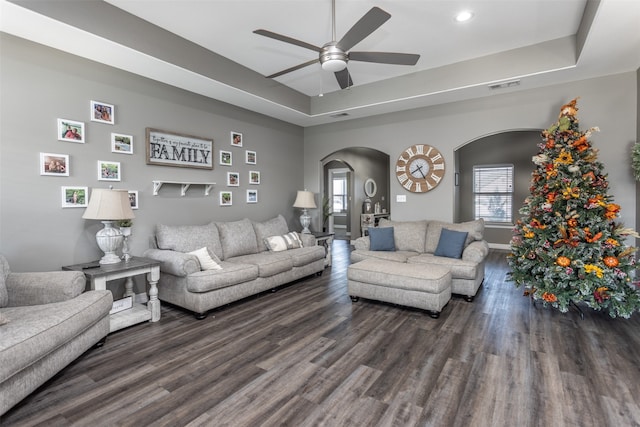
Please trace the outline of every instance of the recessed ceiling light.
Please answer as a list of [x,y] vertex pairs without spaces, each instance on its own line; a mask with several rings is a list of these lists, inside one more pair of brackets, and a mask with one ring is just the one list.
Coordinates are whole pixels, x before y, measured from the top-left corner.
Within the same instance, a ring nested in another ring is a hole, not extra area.
[[456,15],[455,20],[458,22],[465,22],[469,20],[473,17],[473,13],[469,11],[462,11]]

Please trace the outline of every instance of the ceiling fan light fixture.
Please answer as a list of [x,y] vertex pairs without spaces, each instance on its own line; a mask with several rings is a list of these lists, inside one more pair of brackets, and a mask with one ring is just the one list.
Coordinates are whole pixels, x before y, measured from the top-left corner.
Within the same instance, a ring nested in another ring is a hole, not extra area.
[[347,63],[342,59],[327,59],[329,60],[325,60],[322,64],[322,69],[326,71],[335,72],[341,71],[345,69],[347,67]]
[[319,58],[321,65],[323,70],[332,72],[336,72],[344,70],[347,66],[347,54],[333,43],[328,43],[330,44],[325,45],[320,53]]

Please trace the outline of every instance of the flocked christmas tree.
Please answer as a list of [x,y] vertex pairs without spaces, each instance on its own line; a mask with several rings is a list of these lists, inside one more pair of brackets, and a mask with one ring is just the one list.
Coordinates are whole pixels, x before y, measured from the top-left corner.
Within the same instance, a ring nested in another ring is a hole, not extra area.
[[566,312],[571,304],[584,303],[593,309],[607,311],[612,317],[621,316],[627,318],[640,307],[640,292],[632,276],[635,263],[634,253],[636,248],[625,245],[625,237],[638,235],[616,221],[621,210],[608,193],[608,181],[601,164],[597,159],[597,150],[592,147],[588,137],[598,128],[592,128],[585,132],[580,131],[577,116],[576,99],[561,108],[558,122],[542,132],[543,142],[539,144],[540,152],[532,158],[536,168],[532,174],[531,193],[520,212],[523,217],[517,222],[511,244],[511,254],[507,257],[511,270],[509,276],[516,286],[524,286],[526,295]]

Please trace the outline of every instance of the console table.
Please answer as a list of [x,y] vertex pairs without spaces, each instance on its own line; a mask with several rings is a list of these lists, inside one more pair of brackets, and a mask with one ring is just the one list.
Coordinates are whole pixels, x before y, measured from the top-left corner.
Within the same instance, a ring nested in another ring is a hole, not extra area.
[[361,236],[364,236],[368,235],[368,227],[377,227],[380,219],[383,218],[387,219],[390,217],[390,213],[386,213],[374,214],[369,213],[365,214],[361,214]]
[[335,233],[315,232],[310,233],[316,238],[316,244],[325,246],[325,258],[324,267],[331,267],[331,247]]
[[134,303],[132,308],[112,314],[110,318],[110,333],[126,327],[146,321],[157,322],[160,318],[160,302],[158,295],[157,283],[160,276],[160,262],[146,258],[132,257],[129,261],[112,264],[99,264],[98,261],[61,267],[65,270],[80,271],[84,273],[92,290],[106,290],[108,281],[125,278],[125,290],[124,297],[130,296],[134,297],[132,277],[145,274],[150,287],[148,294],[149,299],[147,305]]

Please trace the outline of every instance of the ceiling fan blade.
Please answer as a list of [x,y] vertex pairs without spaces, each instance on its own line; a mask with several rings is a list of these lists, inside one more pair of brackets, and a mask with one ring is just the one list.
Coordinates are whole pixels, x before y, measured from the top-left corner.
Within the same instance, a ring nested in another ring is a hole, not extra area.
[[391,15],[378,7],[373,7],[357,22],[350,29],[336,45],[336,46],[346,52],[365,38],[372,33],[391,17]]
[[353,86],[353,82],[347,68],[343,69],[334,73],[339,84],[342,90],[343,89],[348,88],[351,86]]
[[297,65],[284,70],[274,74],[267,76],[267,78],[274,78],[305,67],[319,62],[319,58],[316,58],[316,59]]
[[351,52],[348,54],[349,60],[367,62],[401,65],[415,65],[421,56],[417,54],[396,53],[390,52]]
[[274,39],[287,43],[295,45],[318,52],[321,52],[322,48],[313,45],[293,38],[262,29],[258,29],[253,31],[253,33]]

